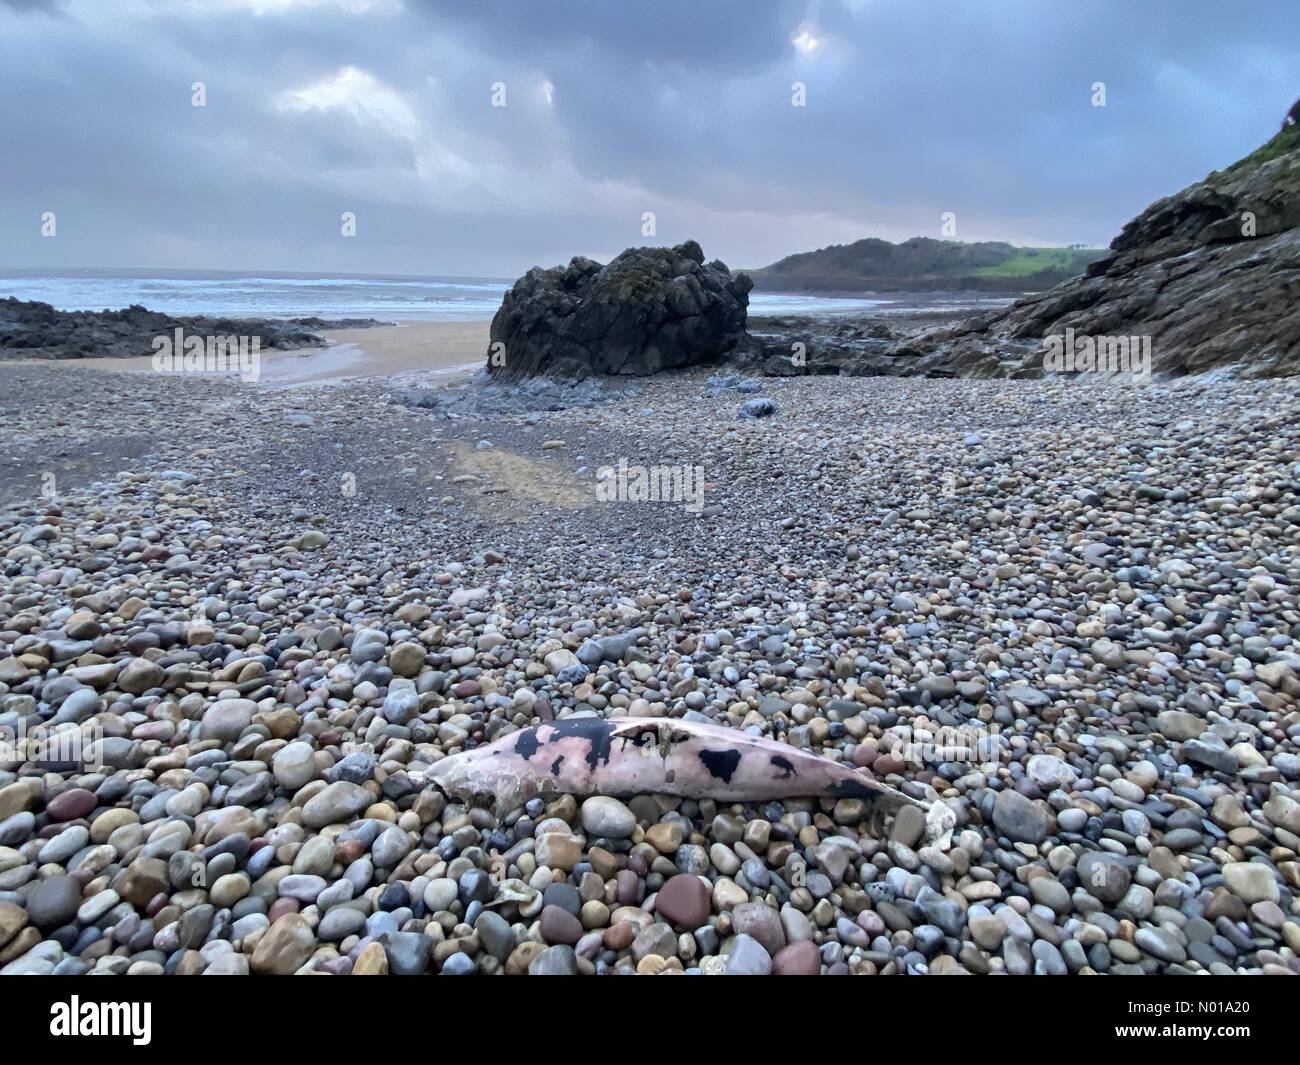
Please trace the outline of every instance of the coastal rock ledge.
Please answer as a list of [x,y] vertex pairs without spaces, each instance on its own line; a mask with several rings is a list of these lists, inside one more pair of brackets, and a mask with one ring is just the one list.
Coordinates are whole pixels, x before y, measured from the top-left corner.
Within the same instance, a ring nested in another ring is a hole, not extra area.
[[594,375],[647,375],[716,360],[730,353],[744,338],[751,279],[743,273],[735,275],[718,259],[706,264],[699,243],[688,241],[675,247],[628,248],[605,266],[586,257],[574,257],[567,267],[533,268],[515,282],[491,323],[487,370],[506,380],[543,375],[579,379]]

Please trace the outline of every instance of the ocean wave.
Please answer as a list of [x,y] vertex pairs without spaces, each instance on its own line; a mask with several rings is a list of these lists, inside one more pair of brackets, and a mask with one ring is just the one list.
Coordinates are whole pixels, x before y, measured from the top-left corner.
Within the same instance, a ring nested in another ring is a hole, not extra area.
[[[73,277],[46,276],[0,277],[0,294],[50,303],[58,309],[99,311],[139,304],[167,314],[284,318],[314,316],[329,318],[358,317],[419,320],[443,319],[488,320],[494,315],[509,284],[476,278],[352,278],[344,277],[294,278],[259,275],[197,277],[80,275]],[[864,299],[828,298],[798,294],[753,293],[750,298],[750,313],[760,315],[863,310],[888,301]]]

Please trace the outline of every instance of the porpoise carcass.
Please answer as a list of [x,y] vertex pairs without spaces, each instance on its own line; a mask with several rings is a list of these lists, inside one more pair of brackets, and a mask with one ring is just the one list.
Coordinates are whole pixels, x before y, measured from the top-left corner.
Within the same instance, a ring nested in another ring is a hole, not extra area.
[[675,719],[579,716],[527,727],[475,748],[445,757],[430,768],[425,778],[450,797],[470,805],[492,805],[501,815],[536,797],[547,798],[563,794],[622,796],[653,793],[736,802],[819,796],[863,799],[875,813],[890,813],[907,804],[926,809],[927,840],[946,846],[956,818],[942,802],[923,804],[845,764],[779,742],[711,724]]

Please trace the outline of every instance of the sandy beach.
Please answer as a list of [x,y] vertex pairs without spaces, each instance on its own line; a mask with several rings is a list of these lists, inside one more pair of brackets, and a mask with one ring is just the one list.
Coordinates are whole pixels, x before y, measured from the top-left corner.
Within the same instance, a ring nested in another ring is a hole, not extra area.
[[376,376],[389,377],[429,371],[449,371],[481,364],[486,356],[490,323],[486,321],[401,322],[391,326],[326,331],[322,334],[332,343],[328,349],[274,353],[270,373],[274,379],[306,382],[337,376],[357,377]]
[[[329,343],[327,347],[261,351],[260,384],[282,386],[367,377],[395,378],[405,375],[430,373],[453,375],[474,370],[484,360],[488,342],[488,321],[419,321],[373,327],[322,331]],[[148,356],[136,357],[104,357],[78,361],[82,368],[107,372],[154,373],[153,362]],[[10,360],[17,365],[49,365],[47,360]]]

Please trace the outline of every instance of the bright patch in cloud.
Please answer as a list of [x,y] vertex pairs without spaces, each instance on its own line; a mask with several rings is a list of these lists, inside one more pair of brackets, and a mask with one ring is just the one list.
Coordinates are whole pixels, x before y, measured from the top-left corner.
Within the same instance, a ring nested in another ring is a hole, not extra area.
[[345,66],[334,75],[300,89],[286,91],[277,98],[276,105],[282,112],[301,113],[315,111],[345,113],[363,125],[374,125],[391,135],[411,140],[416,140],[420,132],[419,121],[397,92],[385,85],[368,72],[355,67]]
[[820,48],[823,42],[816,34],[814,28],[803,24],[792,38],[792,43],[799,52],[809,54]]

